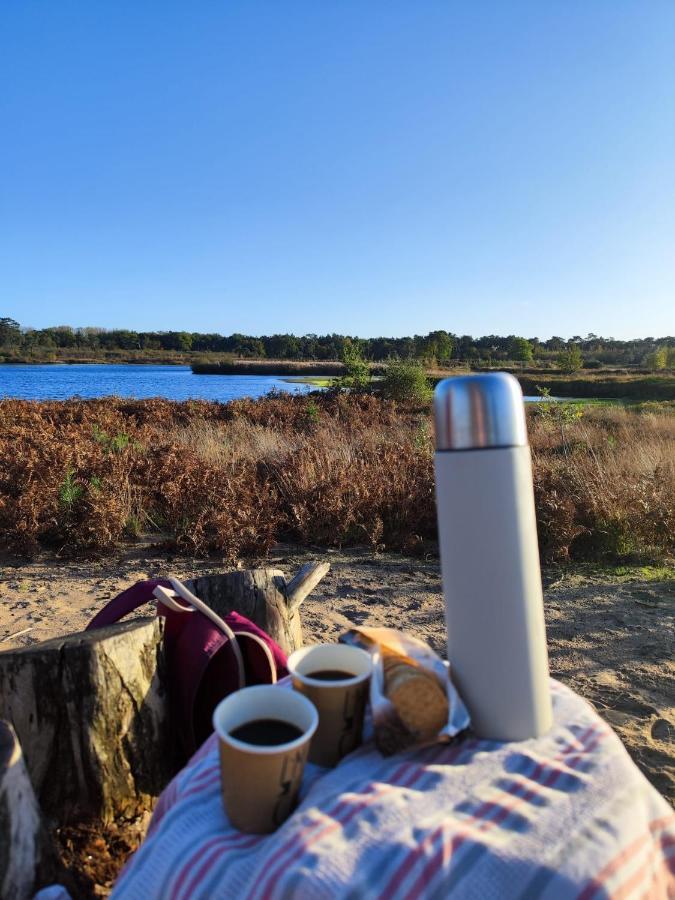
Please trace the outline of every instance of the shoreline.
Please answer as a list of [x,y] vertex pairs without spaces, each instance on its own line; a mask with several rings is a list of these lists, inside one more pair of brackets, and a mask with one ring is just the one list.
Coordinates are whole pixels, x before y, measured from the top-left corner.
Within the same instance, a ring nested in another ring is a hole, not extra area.
[[[533,398],[543,395],[568,402],[675,402],[675,374],[671,371],[660,374],[653,373],[605,370],[593,370],[592,374],[582,371],[573,375],[566,375],[550,368],[534,369],[519,369],[508,365],[491,369],[468,369],[464,366],[441,369],[430,366],[426,368],[426,376],[433,387],[443,378],[492,371],[507,371],[514,375],[519,382],[524,395]],[[170,367],[178,371],[190,368],[193,374],[225,377],[266,376],[277,378],[288,383],[305,384],[321,388],[331,387],[337,378],[345,375],[344,365],[336,361],[282,360],[234,360],[230,358],[206,357],[190,353],[178,358],[174,355],[151,357],[90,358],[81,359],[66,356],[60,359],[47,359],[5,358],[0,364],[15,369],[46,366],[75,368],[120,366],[125,367]],[[386,374],[386,363],[370,363],[371,378],[374,382]]]

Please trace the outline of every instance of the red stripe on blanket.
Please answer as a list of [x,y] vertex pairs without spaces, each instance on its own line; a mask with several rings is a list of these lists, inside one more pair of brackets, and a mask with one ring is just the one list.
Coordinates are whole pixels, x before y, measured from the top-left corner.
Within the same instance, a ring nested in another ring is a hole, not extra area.
[[[423,841],[399,866],[380,895],[380,900],[391,900],[396,889],[409,874],[420,857],[427,841],[433,847],[436,841],[441,838],[441,846],[432,856],[417,878],[407,896],[418,897],[420,888],[429,881],[443,860],[450,859],[471,836],[470,826],[477,824],[481,830],[486,830],[504,820],[517,805],[537,796],[537,791],[530,787],[515,785],[516,790],[511,792],[503,792],[503,797],[510,798],[510,802],[485,801],[470,817],[463,821],[453,833],[451,841],[447,842],[443,836],[444,827],[443,823]],[[599,738],[591,745],[585,743],[596,734],[596,726],[591,726],[576,740],[588,752],[595,748]],[[542,787],[552,787],[565,772],[555,769],[540,783]],[[538,779],[546,767],[548,762],[542,761],[536,767],[533,773],[528,777],[533,780]],[[562,760],[568,752],[577,748],[570,743],[555,757],[554,761]],[[496,809],[498,814],[492,819],[486,819],[487,814]],[[578,755],[573,759],[581,759],[582,755]]]
[[342,799],[324,814],[330,821],[329,825],[322,822],[314,823],[293,837],[272,857],[264,880],[255,888],[251,898],[261,895],[264,900],[270,900],[275,880],[280,870],[294,863],[313,845],[328,835],[345,826],[364,808],[375,801],[383,794],[401,787],[412,787],[426,774],[429,763],[422,765],[412,762],[406,762],[395,771],[389,782],[368,787],[369,794],[358,802]]
[[675,821],[675,813],[674,815],[652,821],[648,826],[648,830],[618,853],[586,886],[579,896],[577,900],[591,900],[598,892],[602,891],[607,881],[623,867],[640,849],[647,841],[651,840],[652,833],[662,830],[668,824]]

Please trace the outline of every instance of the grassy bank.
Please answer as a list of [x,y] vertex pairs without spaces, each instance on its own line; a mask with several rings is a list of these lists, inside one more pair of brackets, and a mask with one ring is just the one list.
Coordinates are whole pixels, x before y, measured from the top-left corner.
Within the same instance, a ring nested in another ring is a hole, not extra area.
[[634,374],[608,374],[575,376],[551,375],[520,375],[515,372],[525,395],[537,395],[541,389],[548,389],[552,396],[582,398],[667,401],[675,400],[675,374],[656,375]]
[[[647,400],[660,401],[675,400],[675,374],[654,375],[641,372],[625,372],[603,371],[597,374],[588,372],[571,377],[562,375],[552,370],[524,370],[510,369],[520,383],[525,395],[538,396],[542,389],[550,391],[552,396],[594,399]],[[291,376],[313,383],[315,378],[338,377],[347,374],[344,365],[336,361],[313,362],[259,360],[230,360],[225,362],[211,363],[192,363],[192,371],[196,374],[220,375],[271,374]],[[427,370],[432,384],[448,376],[468,373],[468,369],[458,368],[442,370],[431,368]],[[386,372],[386,365],[370,363],[371,376],[379,376]]]
[[[234,359],[231,354],[184,351],[138,350],[83,351],[60,349],[48,353],[40,352],[29,355],[12,352],[0,353],[0,364],[75,364],[190,365],[194,374],[223,375],[272,375],[289,376],[319,385],[316,380],[344,376],[347,372],[340,361],[303,361],[267,359],[259,360]],[[582,398],[652,401],[675,400],[675,374],[649,374],[641,370],[613,370],[605,369],[594,372],[586,371],[573,376],[565,376],[550,368],[522,368],[505,365],[502,370],[511,372],[518,378],[525,395],[538,395],[541,388],[549,390],[552,396]],[[460,364],[446,369],[431,367],[426,370],[432,383],[449,376],[467,374],[471,369]],[[386,363],[370,363],[371,376],[382,376],[386,370]]]
[[0,364],[27,365],[76,364],[176,365],[187,366],[192,362],[206,358],[213,362],[231,358],[229,354],[159,350],[80,350],[70,348],[45,351],[37,350],[31,354],[12,351],[0,352]]
[[[230,360],[216,363],[202,362],[193,363],[191,367],[194,374],[204,375],[290,375],[302,377],[341,376],[346,375],[346,369],[343,363],[336,361],[251,360]],[[384,365],[371,363],[370,367],[372,375],[381,374],[384,370]]]
[[[279,540],[331,546],[362,544],[412,550],[432,549],[435,536],[432,424],[428,409],[417,409],[367,396],[283,396],[254,401],[244,400],[229,403],[105,400],[56,402],[0,401],[0,541],[7,550],[30,553],[47,546],[63,552],[105,552],[122,540],[132,540],[142,532],[154,532],[171,547],[188,554],[216,552],[229,558],[262,553]],[[672,555],[675,530],[675,431],[672,410],[647,412],[602,406],[577,414],[530,410],[537,513],[542,556],[545,560],[660,561]]]

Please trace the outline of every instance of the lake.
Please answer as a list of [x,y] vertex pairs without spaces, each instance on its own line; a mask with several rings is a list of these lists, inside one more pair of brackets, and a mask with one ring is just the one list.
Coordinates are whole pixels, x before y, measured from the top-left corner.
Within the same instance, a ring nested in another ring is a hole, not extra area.
[[[285,376],[263,375],[235,375],[231,376],[193,375],[189,366],[161,365],[70,364],[10,365],[0,365],[0,396],[32,400],[63,400],[75,397],[94,398],[114,395],[137,399],[161,397],[173,400],[201,399],[223,402],[244,397],[258,398],[274,390],[297,394],[322,389],[316,386],[284,380]],[[530,402],[561,399],[552,397],[527,397],[523,400]]]
[[245,397],[257,398],[275,390],[299,393],[316,390],[315,386],[284,381],[282,376],[264,375],[219,376],[193,375],[189,367],[164,365],[64,364],[18,365],[0,365],[0,396],[34,400],[62,400],[74,397],[93,398],[113,395],[132,398],[161,397],[174,400],[198,399],[224,401]]

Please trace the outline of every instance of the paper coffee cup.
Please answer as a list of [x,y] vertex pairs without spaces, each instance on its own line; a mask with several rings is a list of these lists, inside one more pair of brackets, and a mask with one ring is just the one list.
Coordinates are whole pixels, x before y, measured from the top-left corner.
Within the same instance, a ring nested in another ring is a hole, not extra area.
[[[293,691],[273,686],[264,685],[241,689],[221,701],[214,711],[213,724],[219,740],[221,772],[221,786],[225,810],[232,825],[240,831],[260,834],[273,832],[288,817],[295,807],[311,739],[318,725],[318,712],[309,700]],[[296,726],[302,733],[298,738],[282,744],[254,744],[233,737],[232,732],[244,725],[273,720]]]
[[[358,648],[340,644],[322,644],[297,650],[288,658],[287,667],[291,674],[294,689],[309,698],[318,710],[319,724],[310,746],[309,755],[310,761],[322,766],[334,766],[361,743],[364,713],[368,694],[372,665],[370,654]],[[325,679],[328,673],[346,672],[348,676],[340,680]],[[316,673],[324,673],[322,678],[312,677]]]

